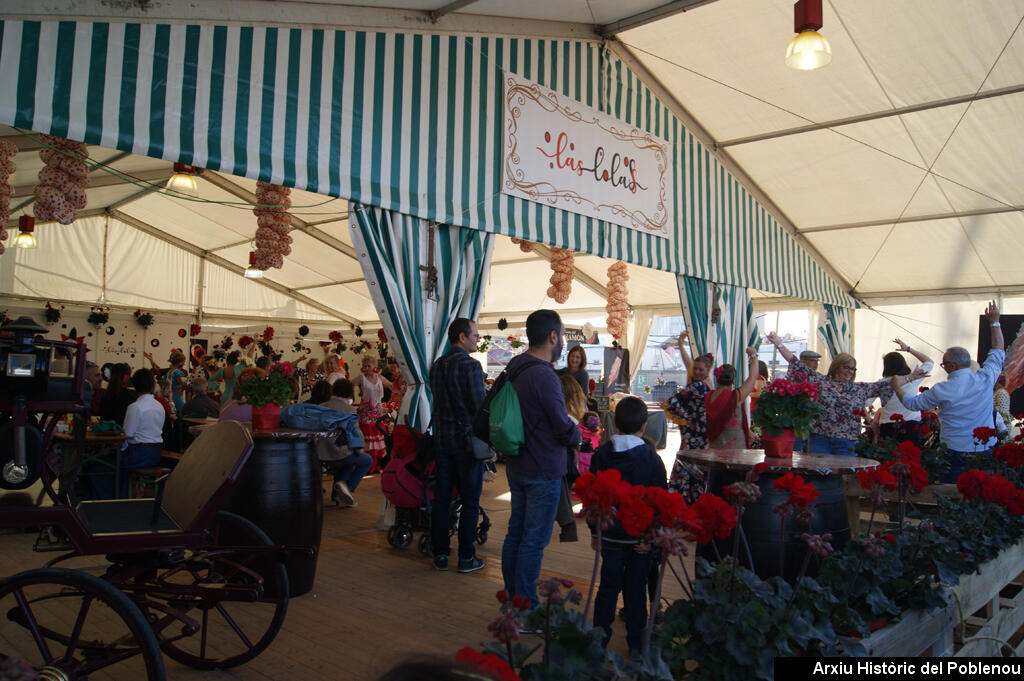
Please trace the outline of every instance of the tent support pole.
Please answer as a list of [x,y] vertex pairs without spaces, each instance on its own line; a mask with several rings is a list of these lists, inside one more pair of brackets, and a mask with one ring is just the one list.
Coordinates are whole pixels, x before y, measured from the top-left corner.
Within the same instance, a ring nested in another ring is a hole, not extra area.
[[204,253],[199,259],[199,273],[197,285],[196,300],[196,315],[197,323],[203,325],[203,308],[205,285],[206,266],[207,258]]

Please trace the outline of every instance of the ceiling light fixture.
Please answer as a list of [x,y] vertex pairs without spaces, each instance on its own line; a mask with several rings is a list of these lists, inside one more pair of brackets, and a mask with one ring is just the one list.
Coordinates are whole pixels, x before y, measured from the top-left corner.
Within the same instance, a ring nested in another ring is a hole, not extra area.
[[174,163],[173,166],[174,173],[167,182],[166,189],[177,194],[195,198],[199,198],[198,187],[195,176],[199,174],[199,170],[195,166],[179,163]]
[[249,257],[249,264],[243,273],[245,278],[257,279],[263,277],[263,271],[255,267],[255,252],[250,250]]
[[785,60],[786,66],[797,70],[813,70],[825,66],[831,62],[832,55],[830,46],[826,38],[816,31],[822,27],[822,0],[798,0],[794,6],[794,30],[797,34],[788,45]]
[[29,249],[37,247],[37,241],[34,233],[34,225],[35,221],[34,217],[26,215],[19,216],[19,233],[15,238],[13,242],[13,247]]

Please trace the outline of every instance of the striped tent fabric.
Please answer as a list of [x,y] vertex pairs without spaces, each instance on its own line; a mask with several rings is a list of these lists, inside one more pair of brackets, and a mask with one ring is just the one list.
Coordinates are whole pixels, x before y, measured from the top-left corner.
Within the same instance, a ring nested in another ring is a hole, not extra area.
[[[843,306],[853,306],[850,299],[621,60],[598,42],[231,25],[0,20],[0,123],[352,200],[431,221],[495,233],[680,274]],[[672,151],[673,235],[667,239],[501,194],[503,77],[507,71],[525,77],[665,140]]]
[[[448,349],[447,328],[456,317],[477,318],[483,301],[483,292],[493,247],[493,237],[481,231],[434,223],[407,215],[352,203],[349,222],[354,246],[368,283],[371,295],[391,347],[409,385],[400,410],[400,420],[423,432],[430,422],[431,400],[428,380],[430,365]],[[431,230],[433,230],[433,263],[437,270],[436,288],[432,295],[427,292],[427,274],[420,267],[431,261]]]
[[847,308],[825,304],[823,325],[818,328],[818,333],[827,347],[829,353],[833,359],[839,353],[850,352],[852,336],[852,325],[851,310]]
[[714,304],[714,284],[708,281],[688,276],[682,275],[676,277],[678,290],[685,324],[691,349],[691,356],[696,357],[711,351],[712,343],[710,337],[711,325],[710,321]]

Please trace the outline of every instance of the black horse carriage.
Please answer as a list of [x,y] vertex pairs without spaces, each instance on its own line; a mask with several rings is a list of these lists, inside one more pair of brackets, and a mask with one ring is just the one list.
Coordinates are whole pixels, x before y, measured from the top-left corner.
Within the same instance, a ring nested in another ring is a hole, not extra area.
[[[237,422],[221,422],[201,433],[157,491],[157,498],[75,502],[66,470],[58,474],[44,463],[58,422],[67,414],[73,414],[79,455],[87,421],[84,398],[85,346],[32,338],[45,330],[25,317],[2,327],[8,333],[0,337],[0,451],[0,489],[25,489],[41,478],[43,497],[28,505],[0,505],[0,528],[59,528],[70,549],[43,567],[25,570],[0,581],[0,659],[13,655],[31,664],[45,681],[81,681],[116,664],[123,678],[163,681],[166,677],[162,653],[183,664],[202,669],[228,668],[245,662],[263,652],[281,628],[290,596],[284,562],[289,552],[313,552],[313,548],[274,546],[263,531],[246,519],[220,510],[234,487],[253,448],[252,435]],[[73,376],[49,377],[50,354],[55,350],[74,356]],[[52,567],[75,557],[89,570]]]

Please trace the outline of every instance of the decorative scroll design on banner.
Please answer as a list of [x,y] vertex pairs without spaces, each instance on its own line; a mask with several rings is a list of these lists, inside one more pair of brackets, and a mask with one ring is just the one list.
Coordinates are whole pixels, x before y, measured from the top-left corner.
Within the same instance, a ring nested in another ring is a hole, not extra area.
[[663,237],[669,237],[671,167],[665,141],[534,83],[506,73],[505,84],[505,124],[503,192]]

